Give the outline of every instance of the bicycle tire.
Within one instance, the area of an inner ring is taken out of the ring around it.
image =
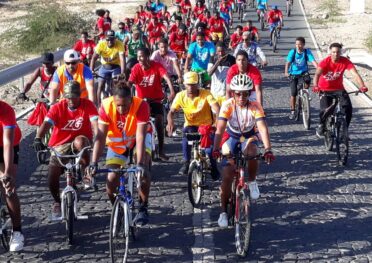
[[[233,226],[235,222],[235,215],[236,197],[235,191],[236,187],[236,183],[235,178],[232,183],[230,196],[227,205],[227,209],[228,219],[229,225]]]
[[[260,21],[261,31],[264,31],[265,28],[264,19],[260,14]]]
[[[0,210],[0,227],[2,228],[5,226],[3,225],[9,224],[8,226],[1,230],[1,243],[3,247],[6,251],[9,251],[9,244],[12,230],[10,217],[7,208],[6,204],[5,199],[2,193],[0,193],[1,197]]]
[[[290,10],[290,7],[287,3],[286,8],[286,13],[289,18],[291,12]]]
[[[66,225],[67,239],[69,244],[72,244],[73,242],[73,238],[74,218],[75,218],[74,211],[74,199],[73,194],[71,191],[66,193],[66,198],[65,202],[66,206],[65,210],[66,214]]]
[[[296,98],[295,107],[294,120],[297,121],[299,120],[301,111],[301,104],[300,100],[301,100],[300,96],[297,96]]]
[[[275,28],[272,34],[272,51],[275,53],[277,49],[277,32]]]
[[[249,193],[247,189],[242,189],[236,197],[237,206],[238,210],[236,211],[235,218],[235,241],[237,253],[239,256],[244,257],[248,254],[249,245],[250,241],[251,230],[250,207]]]
[[[334,142],[334,139],[332,130],[333,130],[332,126],[332,122],[331,117],[328,117],[326,120],[326,126],[324,134],[324,141],[325,147],[327,151],[332,151]]]
[[[349,149],[348,134],[348,130],[346,121],[344,118],[340,118],[337,120],[336,131],[336,138],[335,142],[336,148],[337,157],[340,165],[346,165],[348,158]]]
[[[239,9],[239,15],[240,23],[244,22],[243,21],[243,7],[242,5]]]
[[[198,168],[196,164],[194,164],[190,166],[188,173],[188,193],[189,199],[193,207],[197,208],[200,206],[203,193],[202,184],[203,186],[203,178],[202,171]]]
[[[122,202],[120,198],[116,198],[116,199],[112,208],[111,216],[110,221],[110,227],[109,242],[111,262],[113,263],[120,262],[126,262],[128,256],[129,236],[129,232],[128,217],[125,221],[125,210],[124,212],[125,207],[120,203]]]
[[[310,128],[311,119],[310,116],[310,106],[309,95],[307,92],[303,92],[301,100],[302,116],[303,124],[306,130],[309,130]]]

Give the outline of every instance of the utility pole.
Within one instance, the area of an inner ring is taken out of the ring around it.
[[[365,0],[349,0],[350,8],[350,13],[353,14],[361,14],[365,12]]]

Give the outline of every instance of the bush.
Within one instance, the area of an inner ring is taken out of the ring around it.
[[[371,30],[368,34],[368,35],[365,41],[365,44],[368,49],[368,50],[372,52],[372,32]]]
[[[336,16],[340,15],[340,11],[339,7],[338,0],[323,0],[317,9],[317,10],[321,12],[325,11],[331,16]]]
[[[85,30],[89,31],[95,20],[83,18],[83,14],[71,13],[57,4],[48,4],[50,5],[35,8],[30,15],[26,17],[25,28],[16,31],[16,44],[20,50],[33,53],[41,53],[48,50],[54,50],[59,47],[71,46],[79,36],[81,31]]]

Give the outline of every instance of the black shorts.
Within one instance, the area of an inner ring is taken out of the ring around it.
[[[299,75],[292,75],[292,78],[290,84],[291,92],[291,96],[296,97],[298,93],[298,89],[297,87],[299,83],[299,81],[303,81],[308,85],[310,85],[311,81],[311,78],[308,72],[306,72]]]
[[[19,145],[17,145],[13,147],[14,153],[13,164],[18,164],[19,156]],[[3,146],[1,146],[0,149],[0,163],[4,163],[4,155]]]
[[[158,102],[151,102],[150,104],[149,102],[150,110],[150,115],[152,116],[159,115],[163,115],[163,104]]]

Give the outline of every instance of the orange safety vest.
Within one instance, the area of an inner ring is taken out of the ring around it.
[[[137,127],[137,112],[143,100],[137,97],[133,97],[132,103],[125,121],[124,127],[122,131],[118,128],[117,121],[117,111],[113,96],[107,98],[102,101],[102,106],[106,114],[111,120],[109,124],[107,137],[106,140],[106,145],[112,149],[115,153],[122,154],[128,149],[132,149],[135,144],[135,140]]]
[[[73,76],[73,80],[74,80],[80,83],[81,94],[80,97],[83,98],[88,98],[88,93],[86,87],[85,80],[83,75],[84,65],[83,63],[79,63],[76,70],[75,74]],[[59,80],[59,91],[61,97],[63,94],[63,88],[65,84],[69,81],[65,75],[66,65],[63,65],[59,67],[58,66],[57,73]]]

